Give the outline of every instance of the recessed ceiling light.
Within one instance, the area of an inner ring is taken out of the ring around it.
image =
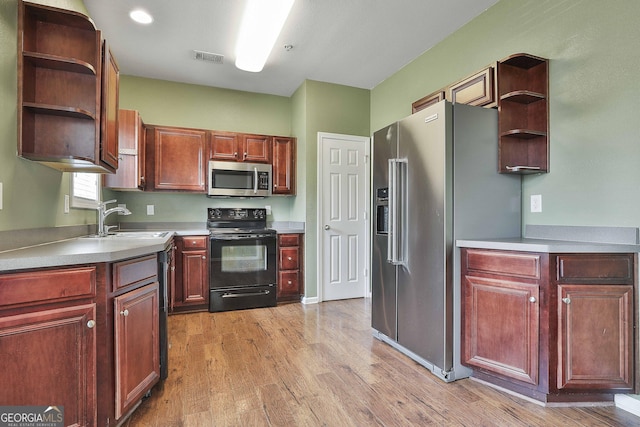
[[[153,18],[150,14],[145,11],[141,9],[137,9],[132,11],[131,11],[129,15],[132,20],[141,24],[149,24],[153,22]]]

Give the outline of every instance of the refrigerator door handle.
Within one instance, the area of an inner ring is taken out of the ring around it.
[[[407,159],[389,159],[388,163],[389,173],[389,225],[387,245],[387,261],[394,265],[404,265],[406,257],[405,243],[406,241],[406,222],[404,218],[406,214],[406,195],[404,194],[406,190]]]

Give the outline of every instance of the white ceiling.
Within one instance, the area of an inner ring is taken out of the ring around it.
[[[236,69],[234,54],[235,39],[244,4],[242,0],[83,0],[90,15],[107,40],[123,74],[253,92],[290,96],[306,79],[371,89],[498,1],[494,0],[296,0],[282,32],[262,72],[250,73]],[[135,6],[147,10],[155,19],[148,27],[134,23],[127,15]],[[224,55],[224,64],[217,64],[193,59],[193,49]],[[294,45],[290,52],[283,49],[286,44]]]

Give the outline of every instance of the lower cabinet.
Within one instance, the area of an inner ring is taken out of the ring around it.
[[[114,300],[115,371],[115,387],[116,397],[115,415],[118,420],[129,411],[158,380],[160,376],[159,357],[159,294],[158,283],[156,282],[118,296]]]
[[[81,268],[53,269],[27,272],[0,274],[0,376],[2,383],[0,390],[0,401],[2,405],[37,406],[64,406],[64,425],[96,426],[96,306],[95,302],[96,280],[96,269],[92,267]]]
[[[277,299],[279,302],[284,301],[299,301],[302,293],[303,285],[303,271],[302,252],[303,234],[278,234],[278,270]]]
[[[175,264],[175,281],[170,298],[170,310],[174,312],[207,310],[209,302],[209,236],[175,236],[176,247]]]
[[[472,368],[476,377],[544,402],[570,402],[611,401],[615,393],[634,393],[636,370],[633,357],[635,344],[634,330],[637,322],[634,306],[635,254],[552,254],[469,249],[462,249],[462,278],[463,306],[462,363]]]

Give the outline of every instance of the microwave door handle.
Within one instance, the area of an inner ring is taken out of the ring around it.
[[[257,194],[258,190],[258,174],[257,167],[254,167],[254,194]]]

